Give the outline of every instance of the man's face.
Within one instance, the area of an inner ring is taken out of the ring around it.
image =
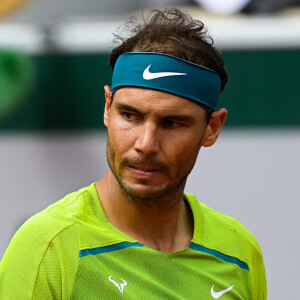
[[[114,96],[113,103],[107,98],[104,121],[108,129],[107,157],[110,168],[122,189],[132,198],[151,199],[162,197],[175,191],[182,191],[187,177],[194,165],[199,151],[201,147],[206,128],[206,122],[205,111],[197,104],[178,96],[163,92],[131,87],[119,89]]]

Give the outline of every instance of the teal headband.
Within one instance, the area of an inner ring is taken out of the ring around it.
[[[115,65],[112,80],[112,93],[123,87],[138,87],[152,89],[171,93],[199,103],[211,112],[215,111],[221,87],[221,80],[218,74],[214,71],[205,67],[190,62],[176,57],[160,53],[144,52],[131,52],[120,55]]]

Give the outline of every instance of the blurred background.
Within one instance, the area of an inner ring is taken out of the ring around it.
[[[206,24],[218,47],[222,51],[230,78],[227,88],[221,97],[219,106],[228,108],[229,113],[227,123],[217,143],[211,148],[201,150],[197,163],[189,179],[186,191],[193,193],[203,202],[215,209],[238,219],[255,234],[263,250],[267,272],[269,299],[294,299],[294,291],[298,290],[300,261],[298,257],[300,221],[298,217],[300,192],[299,176],[300,164],[300,5],[299,0],[156,0],[84,0],[0,0],[0,7],[0,260],[14,233],[26,219],[67,194],[100,179],[107,170],[105,153],[106,133],[103,123],[103,85],[111,83],[111,71],[108,64],[108,57],[113,45],[113,34],[126,19],[132,15],[141,16],[139,11],[155,7],[178,6]]]

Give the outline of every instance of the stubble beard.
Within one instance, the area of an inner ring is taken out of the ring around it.
[[[163,210],[166,211],[177,205],[183,198],[183,192],[186,182],[188,176],[192,170],[192,168],[187,172],[179,178],[179,180],[172,185],[167,186],[158,191],[144,195],[139,194],[137,191],[125,184],[125,183],[120,174],[118,174],[114,167],[113,163],[115,158],[115,152],[111,146],[108,137],[107,142],[107,160],[109,167],[120,187],[120,190],[129,201],[130,202],[137,205],[146,207],[161,211]],[[126,165],[131,161],[128,159],[124,159],[120,164],[120,166]],[[145,180],[140,180],[139,184],[147,184]],[[131,160],[132,163],[136,163],[136,161]]]

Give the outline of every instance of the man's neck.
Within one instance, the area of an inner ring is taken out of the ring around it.
[[[112,173],[110,171],[95,185],[106,216],[113,226],[144,245],[162,252],[171,253],[185,249],[190,243],[193,233],[193,220],[192,213],[189,206],[183,200],[183,195],[181,191],[178,195],[170,195],[170,200],[165,197],[159,202],[163,205],[168,202],[173,204],[168,206],[168,209],[162,206],[160,210],[158,205],[152,207],[148,205],[140,205],[135,201],[131,201],[121,189]],[[178,197],[176,200],[174,197]]]

